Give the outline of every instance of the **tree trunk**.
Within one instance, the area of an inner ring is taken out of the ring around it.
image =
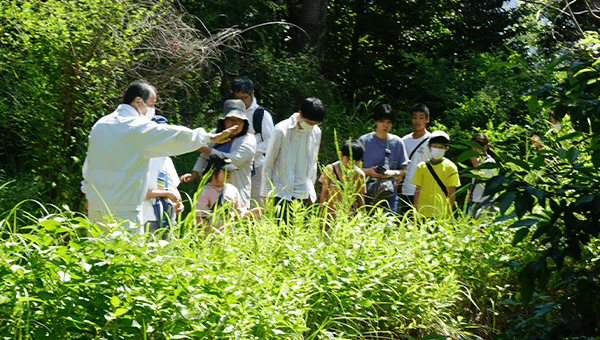
[[[297,47],[299,51],[304,49],[307,44],[310,48],[314,48],[314,55],[322,59],[324,52],[324,35],[326,28],[326,16],[328,4],[328,0],[303,0],[300,16],[299,25],[306,33],[302,32],[299,32],[298,37],[298,43]]]

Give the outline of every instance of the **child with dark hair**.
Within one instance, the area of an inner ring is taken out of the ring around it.
[[[221,227],[227,218],[242,219],[251,216],[259,217],[262,212],[262,208],[255,208],[251,210],[245,205],[238,189],[231,184],[227,183],[233,173],[240,170],[233,164],[231,160],[219,154],[213,154],[208,157],[202,176],[210,175],[210,177],[200,193],[196,206],[196,220],[198,224],[203,226],[206,234],[214,227]],[[231,204],[230,209],[223,208],[227,204]]]
[[[494,212],[496,209],[493,200],[491,200],[489,196],[483,196],[483,192],[485,191],[485,185],[475,178],[473,178],[472,181],[473,186],[470,193],[466,209],[466,214],[472,213],[477,219],[483,211]],[[473,151],[480,151],[482,156],[471,158],[472,167],[476,168],[484,164],[496,163],[493,157],[493,153],[490,149],[489,141],[485,135],[481,133],[476,133],[470,141],[477,143],[481,148],[472,147]],[[476,171],[482,178],[487,179],[497,175],[499,169],[483,169]]]
[[[328,210],[328,214],[331,219],[335,218],[335,212],[341,208],[346,209],[340,206],[343,201],[342,194],[343,191],[355,199],[349,209],[353,211],[364,205],[364,196],[366,193],[366,177],[363,171],[357,165],[362,161],[365,149],[360,140],[345,140],[340,152],[340,161],[327,165],[318,181],[322,183],[322,190],[320,196],[320,202],[326,206]]]
[[[380,179],[388,179],[392,178],[391,188],[385,191],[384,196],[378,194],[368,193],[372,205],[384,202],[391,211],[396,212],[398,200],[397,193],[397,188],[404,174],[404,169],[408,162],[404,143],[400,137],[391,133],[392,128],[395,121],[395,113],[392,107],[387,104],[380,104],[374,108],[373,119],[376,127],[376,131],[360,136],[359,141],[363,143],[365,150],[363,165],[363,170],[367,177],[368,186],[376,187],[370,184]]]
[[[456,187],[460,186],[460,182],[456,165],[451,161],[443,156],[449,148],[450,137],[444,131],[435,131],[430,134],[429,147],[432,158],[428,161],[418,164],[413,180],[416,187],[414,198],[414,205],[420,215],[427,217],[432,217],[437,218],[450,216],[454,205]]]
[[[305,204],[311,204],[316,202],[316,193],[314,187],[317,175],[317,161],[321,138],[321,131],[318,126],[325,116],[325,106],[319,98],[306,98],[302,103],[299,111],[295,113],[289,118],[276,125],[269,143],[264,161],[261,185],[261,193],[262,197],[274,196],[276,205],[280,206],[280,215],[287,224],[290,204],[294,200],[298,200]]]

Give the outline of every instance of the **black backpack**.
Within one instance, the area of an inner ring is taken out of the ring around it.
[[[253,114],[253,126],[255,133],[257,133],[261,135],[261,139],[264,140],[263,136],[262,135],[262,123],[264,116],[265,112],[267,112],[264,107],[259,105],[255,110]]]

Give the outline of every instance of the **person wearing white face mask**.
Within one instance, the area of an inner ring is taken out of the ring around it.
[[[137,235],[144,230],[137,225],[142,221],[142,203],[146,196],[147,180],[150,158],[177,155],[193,151],[205,145],[209,141],[220,142],[227,141],[229,135],[237,126],[232,127],[218,134],[210,134],[201,128],[193,130],[183,126],[167,125],[160,125],[150,120],[154,114],[157,95],[154,87],[143,81],[134,81],[126,90],[123,102],[114,112],[99,119],[92,128],[88,137],[89,145],[82,171],[83,177],[81,189],[86,195],[86,211],[91,221],[103,222],[107,216],[130,221],[125,226]]]
[[[314,187],[317,177],[317,161],[321,138],[321,131],[318,125],[325,117],[325,106],[319,98],[306,98],[302,103],[299,111],[295,113],[289,118],[277,124],[269,141],[263,166],[260,196],[266,197],[270,196],[275,198],[275,205],[280,206],[280,216],[287,224],[291,202],[296,199],[304,204],[311,204],[316,202],[316,193]]]
[[[449,148],[447,145],[451,142],[447,133],[438,130],[431,133],[429,142],[429,146],[431,153],[431,160],[419,163],[412,182],[416,187],[413,203],[417,210],[418,214],[425,217],[434,218],[446,217],[451,216],[452,211],[455,201],[455,194],[456,188],[460,186],[460,182],[457,168],[455,164],[444,156]]]

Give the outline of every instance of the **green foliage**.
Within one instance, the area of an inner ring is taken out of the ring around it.
[[[509,231],[498,224],[490,228],[472,225],[467,218],[454,224],[415,226],[381,213],[368,218],[360,213],[349,221],[347,215],[341,213],[326,234],[321,229],[323,221],[315,214],[303,209],[294,217],[294,225],[284,237],[272,215],[268,214],[260,221],[228,221],[222,230],[215,229],[206,239],[191,219],[179,227],[186,232],[179,238],[177,230],[165,241],[146,236],[131,237],[119,222],[110,225],[107,236],[103,236],[99,227],[70,211],[37,218],[16,209],[0,222],[3,242],[0,246],[0,306],[0,335],[9,338],[38,339],[59,337],[66,339],[83,337],[121,339],[135,337],[154,339],[185,337],[223,339],[351,339],[377,337],[418,337],[433,333],[465,337],[472,332],[487,334],[497,332],[498,300],[511,297],[507,283],[513,281],[509,274],[498,269],[497,262],[521,255],[511,251]],[[486,326],[478,330],[478,322],[485,322]]]
[[[89,0],[78,3],[77,8],[61,1],[4,1],[0,6],[2,30],[0,53],[0,91],[5,99],[1,103],[3,122],[0,132],[4,138],[1,151],[11,169],[18,173],[35,169],[35,180],[43,185],[40,189],[52,199],[72,201],[80,195],[77,189],[78,178],[70,175],[79,172],[84,156],[81,146],[87,138],[87,132],[92,123],[104,113],[106,100],[117,96],[113,81],[121,77],[129,50],[139,39],[138,20],[128,20],[144,14],[144,7],[128,8],[126,3]],[[120,27],[119,35],[115,35],[111,27]]]
[[[541,85],[539,90],[533,93],[530,109],[535,110],[538,104],[542,107],[552,109],[559,119],[568,113],[575,129],[583,132],[574,132],[563,118],[563,130],[548,136],[545,146],[524,157],[503,157],[507,173],[492,179],[488,184],[487,191],[500,194],[498,200],[503,214],[514,204],[514,213],[508,217],[518,218],[510,227],[516,230],[513,243],[526,242],[538,247],[538,255],[521,269],[519,276],[521,283],[521,296],[524,307],[533,301],[536,290],[541,295],[548,290],[559,290],[534,308],[539,309],[532,317],[523,319],[506,336],[537,336],[544,338],[587,336],[597,336],[600,331],[598,322],[600,315],[598,295],[600,288],[597,246],[600,233],[600,175],[598,123],[600,108],[597,100],[600,90],[596,84],[600,76],[597,59],[582,53],[578,55],[566,55],[550,65],[547,72],[564,72],[567,76],[564,82]],[[551,311],[546,320],[539,326],[540,316]],[[599,43],[595,38],[586,42]]]

